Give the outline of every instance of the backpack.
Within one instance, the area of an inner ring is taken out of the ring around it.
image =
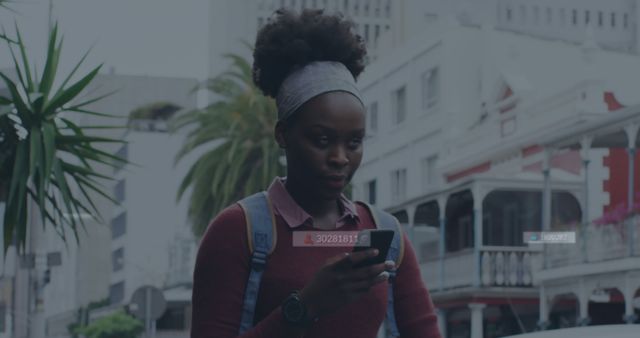
[[[268,255],[272,253],[275,248],[277,239],[275,218],[267,193],[263,191],[245,198],[238,202],[245,214],[249,246],[251,254],[251,270],[245,292],[239,335],[250,329],[253,325],[254,314],[261,278],[267,262]],[[377,228],[394,230],[395,234],[386,259],[396,262],[396,270],[400,265],[404,248],[401,227],[395,217],[364,202],[356,202],[365,206],[369,211],[375,223]],[[393,337],[398,337],[399,333],[395,318],[393,292],[394,279],[396,272],[389,270],[388,289],[388,296],[386,316],[386,323],[387,333]]]

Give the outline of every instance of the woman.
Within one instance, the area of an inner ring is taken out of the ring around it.
[[[238,204],[228,207],[216,217],[203,236],[198,254],[194,273],[192,338],[263,337],[328,337],[375,338],[384,319],[387,303],[387,270],[394,269],[393,261],[355,269],[354,264],[376,254],[373,250],[350,253],[346,247],[306,247],[292,245],[292,234],[297,231],[356,231],[375,228],[375,224],[367,208],[350,201],[341,193],[359,167],[362,158],[365,129],[365,110],[354,80],[363,71],[366,52],[361,37],[353,34],[353,24],[339,16],[324,15],[321,11],[306,10],[299,15],[282,9],[258,34],[254,55],[254,82],[267,95],[275,98],[278,108],[278,122],[275,128],[275,140],[286,153],[287,178],[275,178],[266,192],[275,214],[277,233],[277,247],[270,256],[261,281],[255,312],[254,327],[239,335],[239,329],[245,288],[250,269],[250,259],[244,213]],[[414,252],[405,235],[404,257],[396,273],[394,291],[397,325],[402,338],[440,338],[433,305],[422,281]],[[283,301],[293,298],[302,304],[308,314],[302,324],[291,322],[282,310]]]

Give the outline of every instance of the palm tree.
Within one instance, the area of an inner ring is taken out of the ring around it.
[[[50,224],[65,242],[67,238],[66,231],[70,229],[78,242],[77,225],[78,219],[84,228],[84,218],[78,215],[87,214],[98,220],[100,215],[92,197],[97,194],[115,202],[100,183],[99,179],[111,180],[109,176],[101,175],[92,165],[105,165],[114,167],[127,162],[94,145],[102,143],[122,143],[123,141],[88,135],[90,129],[123,128],[119,126],[83,126],[76,124],[70,114],[110,116],[89,110],[88,106],[105,96],[99,97],[82,102],[76,102],[77,96],[86,89],[101,68],[95,68],[75,82],[70,82],[85,58],[85,55],[65,79],[60,82],[56,79],[62,44],[57,39],[57,26],[51,31],[44,68],[39,77],[32,71],[22,38],[16,26],[16,39],[6,42],[14,63],[13,77],[0,71],[0,82],[6,86],[7,94],[0,93],[0,201],[6,202],[4,217],[4,252],[16,239],[19,251],[24,248],[28,223],[27,214],[29,199],[39,210],[43,226]]]
[[[277,114],[274,100],[261,94],[260,90],[253,84],[251,68],[247,60],[237,55],[230,54],[225,56],[232,61],[230,70],[209,81],[206,86],[218,99],[204,109],[191,111],[179,116],[172,121],[172,128],[174,132],[184,128],[189,130],[185,143],[176,157],[176,163],[198,148],[204,147],[206,151],[197,159],[183,179],[178,192],[178,200],[181,199],[187,188],[191,188],[188,213],[194,234],[200,237],[213,217],[225,207],[245,196],[265,189],[275,176],[284,174],[284,167],[280,162],[279,148],[273,138],[273,133]]]

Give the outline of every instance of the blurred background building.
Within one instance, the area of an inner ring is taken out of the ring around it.
[[[383,48],[359,81],[366,101],[368,136],[364,161],[353,182],[355,198],[366,200],[394,213],[410,235],[422,266],[424,280],[439,311],[440,324],[447,337],[497,337],[545,328],[595,324],[632,323],[638,321],[640,288],[638,265],[638,225],[634,209],[638,187],[638,158],[635,153],[640,107],[633,90],[637,86],[639,59],[635,51],[636,1],[619,2],[620,8],[603,1],[426,1],[406,3],[407,19],[417,12],[425,15],[419,21],[392,22],[393,29],[403,32],[393,48]],[[524,231],[565,230],[577,232],[577,244],[528,244]],[[627,215],[613,221],[610,215],[618,212]]]

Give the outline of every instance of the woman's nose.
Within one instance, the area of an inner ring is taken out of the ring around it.
[[[341,146],[335,146],[330,154],[329,160],[332,165],[339,166],[341,167],[346,165],[349,161],[347,154],[347,151]]]

